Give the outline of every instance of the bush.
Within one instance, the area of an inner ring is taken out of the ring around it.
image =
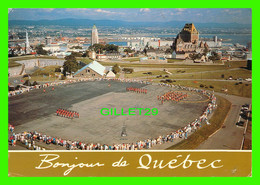
[[[168,78],[170,76],[166,75],[165,74],[165,78]]]
[[[203,84],[199,84],[201,85],[199,86],[203,88],[205,86]]]
[[[59,68],[55,68],[55,72],[61,72],[61,69]]]
[[[31,86],[31,84],[29,80],[26,80],[24,84],[23,85],[27,86]]]
[[[61,80],[66,80],[66,76],[62,75],[61,78]]]
[[[123,68],[122,71],[123,71],[127,74],[130,74],[134,72],[135,71],[131,68]]]
[[[213,89],[215,87],[211,85],[208,87]]]
[[[120,68],[119,68],[118,64],[115,64],[113,67],[112,71],[116,74],[120,72]]]
[[[32,86],[39,85],[35,80],[32,85]]]

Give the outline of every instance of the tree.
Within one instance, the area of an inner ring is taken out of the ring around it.
[[[32,85],[32,86],[39,85],[35,80]]]
[[[24,84],[23,85],[27,86],[31,86],[31,84],[29,80],[26,80]]]
[[[71,47],[71,49],[82,49],[82,47],[80,46],[75,46]]]
[[[69,73],[75,72],[80,68],[77,61],[76,60],[75,56],[71,55],[65,57],[65,61],[63,65],[64,70],[63,71],[64,76],[66,76],[67,71]]]
[[[75,57],[81,57],[82,55],[82,53],[78,52],[72,52],[71,55]]]
[[[112,69],[112,71],[116,74],[120,72],[120,68],[119,68],[118,64],[115,64]]]
[[[146,56],[147,54],[147,49],[145,47],[143,51],[145,54]]]
[[[104,48],[105,51],[110,53],[114,52],[118,52],[118,49],[119,47],[113,44],[106,44]]]
[[[127,54],[132,52],[133,51],[129,48],[124,49],[124,52],[128,53]]]
[[[206,46],[203,52],[203,55],[206,56],[209,51],[209,50]]]
[[[89,57],[89,51],[87,49],[85,53],[83,53],[82,57]]]
[[[134,70],[131,68],[123,68],[122,71],[123,71],[127,74],[133,73]]]
[[[189,56],[194,62],[196,59],[200,59],[201,57],[202,56],[198,53],[199,54],[195,53],[192,53],[194,54],[190,54]]]
[[[37,54],[43,55],[47,55],[48,53],[49,52],[43,49],[44,45],[40,44],[41,45],[36,46],[36,50]]]
[[[95,51],[96,53],[100,53],[98,52],[102,53],[104,49],[105,46],[102,44],[94,44],[90,46],[89,47],[90,52],[91,51]]]
[[[212,52],[212,56],[209,56],[208,58],[213,61],[220,60],[221,58],[221,56],[215,52]]]
[[[167,48],[169,49],[166,49],[165,53],[173,53],[173,49],[171,48]]]

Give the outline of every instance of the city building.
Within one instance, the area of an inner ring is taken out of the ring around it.
[[[177,59],[186,59],[188,57],[184,51],[176,51],[178,52],[174,51],[173,50],[172,57],[172,58]]]
[[[173,49],[177,52],[179,51],[190,52],[196,52],[196,51],[198,48],[199,37],[199,33],[195,27],[193,23],[187,23],[181,31],[177,36],[174,41],[173,45]]]
[[[213,40],[206,40],[205,42],[208,46],[210,48],[221,48],[222,44],[222,43],[220,40],[219,42],[216,35],[215,37],[214,35]]]
[[[94,51],[89,51],[88,54],[89,58],[95,60],[97,56],[96,52]]]
[[[122,57],[120,53],[116,52],[112,53],[107,53],[106,55],[108,60],[109,59],[111,60],[116,59],[122,59]]]
[[[28,54],[32,51],[30,51],[30,46],[29,42],[28,33],[26,29],[26,36],[25,49],[25,53]]]
[[[51,44],[52,42],[52,38],[48,36],[45,38],[45,44],[46,46]]]
[[[97,60],[102,61],[107,60],[107,56],[104,54],[97,54],[96,57]]]
[[[156,38],[140,37],[142,38],[135,39],[131,39],[131,40],[127,42],[127,46],[132,49],[137,50],[143,50],[145,48],[150,47],[155,48],[159,48],[163,47],[170,48],[172,45],[172,41],[168,40],[164,40],[160,38]]]
[[[92,29],[91,40],[91,45],[98,44],[99,43],[98,32],[98,31],[95,25],[94,25]]]

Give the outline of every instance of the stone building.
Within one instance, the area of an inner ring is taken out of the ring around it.
[[[92,62],[87,65],[83,67],[74,74],[74,77],[78,77],[91,78],[89,77],[100,78],[105,77],[106,71],[104,66],[99,63],[95,61]]]
[[[173,49],[178,52],[179,51],[185,51],[183,52],[189,51],[193,51],[195,52],[198,47],[199,36],[199,32],[196,29],[193,23],[187,23],[181,31],[177,36],[174,41],[173,45]]]

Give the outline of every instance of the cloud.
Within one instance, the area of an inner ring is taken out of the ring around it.
[[[142,8],[138,11],[143,12],[150,12],[152,10],[148,8]]]
[[[44,12],[51,12],[56,9],[54,8],[41,8],[40,10]]]
[[[173,10],[175,11],[173,12],[171,12],[170,15],[182,15],[183,13],[186,9],[187,8],[177,8]]]
[[[101,9],[95,9],[94,11],[99,13],[112,14],[116,14],[123,15],[126,13],[120,12],[115,12],[107,10]]]
[[[186,8],[179,8],[175,9],[177,12],[182,12],[186,10]]]
[[[65,11],[70,12],[74,12],[77,11],[75,12],[84,11],[88,11],[92,9],[86,8],[68,8],[66,9],[65,10]]]
[[[222,11],[230,15],[237,14],[241,13],[242,12],[241,9],[225,9]]]

